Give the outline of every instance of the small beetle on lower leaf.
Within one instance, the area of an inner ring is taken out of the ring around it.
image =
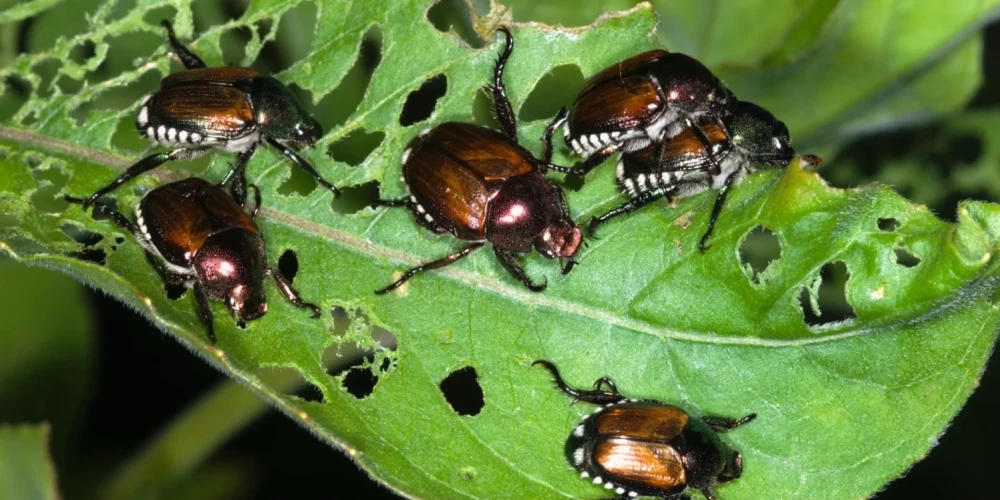
[[[631,197],[629,201],[614,209],[591,220],[589,230],[592,235],[597,226],[614,217],[632,212],[660,198],[684,198],[712,188],[718,191],[707,229],[699,243],[699,249],[705,251],[710,247],[708,243],[731,187],[762,164],[780,168],[787,166],[796,155],[786,126],[765,109],[747,101],[739,101],[734,106],[733,114],[726,117],[721,124],[712,118],[701,124],[700,129],[712,146],[706,149],[693,128],[686,130],[665,143],[662,161],[656,162],[657,146],[651,145],[639,150],[622,154],[616,172],[619,188]],[[808,154],[802,159],[816,165],[823,163],[820,158]],[[715,172],[707,149],[719,160],[720,170]]]
[[[448,122],[423,132],[408,145],[402,156],[404,180],[410,192],[410,197],[398,200],[376,200],[375,205],[404,206],[412,210],[420,224],[437,233],[448,233],[472,243],[456,253],[409,270],[399,279],[375,293],[383,294],[396,288],[418,273],[452,264],[490,241],[493,245],[495,255],[509,273],[533,291],[542,291],[547,284],[535,284],[526,275],[515,255],[529,252],[534,248],[547,258],[568,259],[563,268],[564,275],[571,270],[582,238],[581,231],[571,219],[562,190],[545,178],[540,169],[550,167],[549,158],[538,159],[517,143],[515,115],[505,93],[502,78],[504,67],[513,49],[513,37],[506,28],[499,28],[507,37],[506,49],[496,63],[491,91],[502,132],[466,123]],[[544,136],[546,143],[551,143],[551,129]]]
[[[245,167],[261,142],[272,146],[338,196],[338,189],[322,177],[311,164],[292,149],[312,145],[322,136],[322,126],[304,111],[290,90],[273,77],[263,75],[249,68],[233,67],[207,67],[201,59],[178,41],[169,22],[163,21],[171,48],[187,69],[164,77],[158,91],[145,98],[141,105],[136,121],[137,130],[155,144],[176,148],[171,151],[156,153],[142,159],[109,184],[86,199],[84,205],[88,206],[129,180],[170,161],[196,158],[215,148],[239,154],[238,159],[224,178],[223,185],[235,180],[233,194],[239,204],[245,201]]]
[[[588,415],[572,432],[566,443],[565,456],[583,478],[614,492],[622,499],[648,496],[674,500],[688,499],[686,492],[689,488],[698,490],[709,500],[715,500],[713,485],[738,479],[743,473],[742,455],[721,442],[717,432],[732,430],[755,419],[757,414],[750,414],[738,420],[724,417],[693,418],[683,409],[654,400],[632,400],[619,394],[612,380],[605,377],[597,380],[590,391],[573,389],[564,382],[555,365],[548,361],[538,360],[533,365],[541,365],[552,373],[557,388],[577,400],[601,406],[592,415]],[[605,384],[610,390],[600,390]]]
[[[95,205],[94,218],[109,218],[123,229],[131,233],[145,250],[147,257],[167,284],[193,288],[200,318],[211,341],[215,342],[214,325],[209,299],[222,299],[230,313],[241,323],[259,318],[267,312],[264,279],[271,276],[287,299],[297,307],[311,310],[315,319],[320,316],[319,307],[303,301],[291,284],[278,270],[267,265],[265,244],[254,219],[261,203],[259,190],[251,184],[256,195],[253,207],[241,206],[219,186],[196,177],[161,186],[147,193],[136,207],[136,220],[135,224],[110,205],[100,202]],[[80,204],[83,200],[66,196],[67,201]]]

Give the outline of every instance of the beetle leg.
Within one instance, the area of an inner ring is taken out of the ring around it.
[[[506,38],[506,44],[504,50],[498,58],[495,65],[494,72],[494,79],[493,84],[489,86],[489,90],[492,94],[496,116],[503,132],[507,137],[517,144],[516,129],[517,131],[516,118],[506,92],[503,82],[503,74],[506,63],[512,53],[514,40],[511,33],[507,27],[500,26],[497,30],[505,34]]]
[[[99,190],[82,202],[85,209],[94,204],[97,200],[133,178],[157,167],[169,161],[183,160],[197,157],[208,151],[201,149],[179,149],[173,151],[156,153],[141,160],[128,169],[112,182]]]
[[[186,69],[206,68],[206,65],[203,60],[178,41],[173,30],[171,23],[166,20],[162,20],[161,25],[166,28],[169,42],[174,53],[182,62]]]
[[[405,207],[413,209],[413,201],[409,198],[401,198],[399,199],[376,199],[372,201],[371,206],[374,207],[382,206],[393,207]]]
[[[534,284],[525,273],[523,268],[514,255],[495,246],[494,247],[494,252],[502,265],[514,278],[518,280],[531,291],[540,292],[544,290],[547,286],[547,279],[540,285]]]
[[[287,300],[297,307],[311,310],[313,319],[319,318],[321,314],[320,308],[313,304],[304,302],[298,292],[287,279],[282,275],[278,269],[270,268],[266,271],[275,281],[277,285]]]
[[[600,390],[602,386],[606,384],[610,389],[609,392],[618,393],[616,385],[613,380],[608,377],[602,377],[594,382],[594,390]]]
[[[708,242],[714,230],[714,228],[735,178],[737,174],[733,173],[727,177],[723,185],[718,191],[717,197],[710,217],[708,227],[705,233],[699,243],[699,250],[703,252],[707,251],[711,246]]]
[[[277,149],[297,165],[315,178],[318,183],[331,191],[335,197],[339,197],[341,193],[337,188],[322,177],[320,175],[311,164],[288,147],[280,143],[274,139],[268,136],[266,139],[271,146]]]
[[[754,413],[752,413],[738,420],[727,417],[707,416],[701,418],[702,421],[711,428],[716,431],[726,431],[731,430],[748,423],[754,420],[758,416]]]
[[[598,405],[605,405],[623,402],[629,400],[620,395],[614,387],[614,383],[607,379],[613,390],[609,391],[594,390],[592,391],[585,391],[572,388],[565,383],[555,365],[549,361],[541,360],[532,362],[532,366],[540,365],[547,369],[553,376],[556,387],[566,394],[574,398],[574,402],[581,401]],[[598,383],[607,378],[598,379]]]
[[[245,200],[243,206],[244,211],[248,213],[249,217],[253,220],[255,220],[262,203],[261,194],[259,189],[255,184],[250,184],[249,187],[253,189],[254,193],[254,203],[251,210],[248,211],[247,209],[249,205]]]
[[[374,292],[379,295],[384,294],[399,287],[408,280],[417,274],[430,270],[436,269],[450,265],[483,246],[484,242],[476,242],[464,248],[458,252],[413,268],[405,272],[403,276],[386,287]]]
[[[246,200],[246,181],[245,170],[248,163],[256,151],[257,143],[252,143],[249,148],[239,154],[236,161],[220,182],[220,186],[226,186],[230,181],[235,181],[233,185],[233,198],[239,205],[244,205]]]
[[[633,212],[650,203],[660,198],[667,197],[673,192],[674,188],[672,187],[667,189],[657,188],[641,192],[635,197],[629,200],[618,207],[600,216],[594,217],[591,220],[588,228],[588,232],[591,237],[594,237],[597,226],[604,223],[609,219],[613,217]]]
[[[565,124],[567,115],[567,109],[563,106],[554,119],[545,130],[542,137],[543,150],[543,154],[542,158],[545,163],[551,162],[552,152],[553,154],[552,138],[555,131]]]
[[[193,288],[198,311],[199,320],[203,323],[207,331],[207,336],[212,344],[216,344],[216,339],[214,331],[214,326],[213,317],[207,295],[201,285],[195,284]]]
[[[593,169],[603,163],[619,149],[619,145],[611,145],[599,151],[586,158],[581,164],[573,167],[573,173],[583,176],[587,175]]]

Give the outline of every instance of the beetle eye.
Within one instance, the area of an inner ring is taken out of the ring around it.
[[[778,150],[782,150],[784,146],[783,141],[779,138],[774,136],[773,141],[776,149]]]

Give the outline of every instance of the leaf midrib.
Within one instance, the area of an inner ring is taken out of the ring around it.
[[[453,267],[448,267],[435,272],[495,293],[506,298],[535,308],[542,307],[663,339],[728,346],[789,347],[826,343],[891,330],[892,325],[864,326],[816,338],[780,339],[765,339],[748,336],[722,336],[712,333],[687,332],[671,329],[550,295],[532,292],[509,285],[505,281]],[[414,255],[372,243],[361,237],[263,206],[259,213],[264,217],[342,244],[366,255],[414,265],[422,263],[424,259]],[[84,158],[92,162],[123,170],[132,165],[132,161],[112,153],[75,144],[34,132],[0,125],[0,138],[16,141],[27,146],[33,146],[68,155]],[[902,319],[898,321],[909,325],[936,316],[941,309],[950,309],[952,300],[934,305],[930,310],[909,319]],[[172,172],[159,171],[150,173],[153,177],[166,181],[174,181],[182,178]],[[975,288],[975,280],[964,288]],[[966,295],[958,292],[953,298]]]

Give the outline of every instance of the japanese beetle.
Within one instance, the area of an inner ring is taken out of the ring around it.
[[[582,477],[615,492],[621,498],[651,496],[666,499],[689,499],[685,493],[688,488],[699,490],[708,500],[716,500],[712,486],[740,478],[743,471],[742,455],[722,442],[716,432],[732,430],[755,419],[757,414],[750,414],[738,420],[725,417],[692,417],[683,409],[654,400],[632,400],[619,394],[612,380],[606,377],[597,380],[590,391],[570,388],[563,380],[554,364],[541,360],[532,363],[544,367],[552,373],[557,388],[577,400],[601,406],[591,415],[587,415],[572,432],[566,443],[565,452],[567,459]],[[600,390],[605,384],[611,390]]]
[[[167,284],[193,288],[200,318],[211,341],[215,342],[213,318],[208,299],[223,300],[228,310],[241,324],[263,316],[267,310],[264,281],[267,276],[271,276],[287,299],[297,307],[312,310],[314,319],[320,316],[319,307],[302,301],[298,293],[280,271],[267,265],[264,240],[254,220],[261,203],[259,190],[254,186],[255,202],[253,206],[241,206],[219,186],[198,178],[190,178],[159,187],[147,193],[136,207],[136,223],[132,222],[111,205],[102,202],[95,205],[94,218],[109,218],[123,229],[131,233],[145,250],[147,257]],[[84,200],[67,197],[68,201],[81,204]]]
[[[159,152],[142,159],[109,184],[86,199],[84,205],[88,206],[129,180],[169,161],[191,159],[202,155],[215,148],[240,154],[223,181],[224,185],[235,179],[233,194],[239,203],[245,202],[245,167],[261,142],[272,146],[338,196],[337,188],[320,176],[311,164],[292,149],[314,144],[322,135],[322,126],[304,111],[292,93],[275,78],[262,75],[250,68],[226,67],[208,68],[202,60],[178,41],[169,22],[163,21],[171,47],[186,69],[162,79],[159,91],[146,97],[142,102],[136,120],[136,129],[151,141],[174,149],[168,152]]]
[[[515,116],[506,95],[502,80],[504,67],[513,49],[513,37],[507,28],[499,28],[506,36],[506,48],[496,63],[491,91],[502,132],[470,124],[449,122],[424,131],[408,145],[402,156],[403,177],[410,193],[408,198],[397,200],[376,200],[375,205],[409,207],[420,224],[437,233],[448,233],[472,243],[456,253],[411,269],[399,279],[376,293],[383,294],[396,288],[418,273],[452,264],[489,242],[493,244],[494,253],[506,270],[532,291],[542,291],[547,284],[534,284],[526,275],[515,254],[530,252],[533,247],[546,257],[568,259],[563,268],[564,275],[572,269],[575,255],[581,241],[581,230],[571,221],[563,191],[547,180],[539,169],[549,167],[548,159],[538,159],[517,143]],[[551,133],[546,133],[545,140],[551,143]]]
[[[663,144],[661,160],[656,161],[657,145],[650,145],[636,151],[623,153],[617,166],[616,175],[619,188],[631,197],[630,201],[590,221],[589,230],[592,234],[597,226],[615,216],[632,212],[659,198],[678,198],[690,196],[708,189],[718,190],[708,227],[699,243],[699,250],[704,251],[709,248],[709,240],[731,187],[762,164],[774,167],[786,167],[796,155],[786,126],[765,109],[750,102],[740,101],[734,104],[732,113],[724,118],[721,124],[710,118],[703,120],[699,127],[686,129]],[[701,130],[708,139],[710,147],[704,147],[695,130]],[[803,158],[816,165],[823,161],[817,157],[810,155]],[[709,153],[719,160],[719,168],[716,172]]]
[[[689,130],[708,148],[713,142],[702,129],[704,122],[717,123],[727,114],[730,103],[735,100],[731,93],[708,68],[690,56],[659,50],[653,50],[622,61],[597,73],[585,82],[569,112],[561,111],[552,124],[551,129],[564,128],[564,140],[571,149],[586,159],[575,171],[584,175],[619,150],[634,151],[653,143],[662,149],[656,154],[661,157],[664,141]],[[714,154],[708,153],[708,159],[718,167]]]

